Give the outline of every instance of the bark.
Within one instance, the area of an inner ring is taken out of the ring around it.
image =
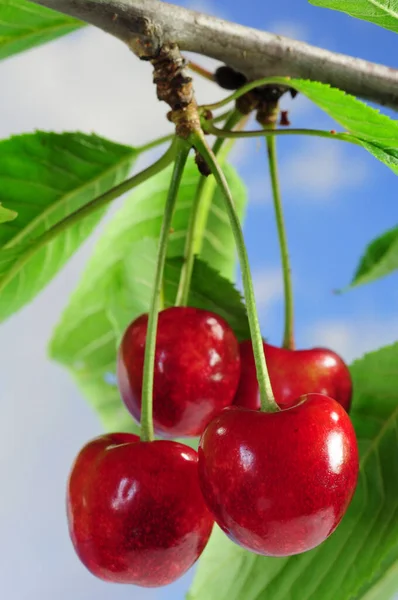
[[[98,27],[122,40],[141,57],[154,57],[163,45],[176,43],[182,51],[191,51],[217,59],[240,71],[252,80],[271,75],[288,76],[314,80],[329,84],[355,96],[398,110],[398,70],[357,58],[329,51],[295,40],[239,25],[157,0],[33,0],[38,4],[63,12]]]

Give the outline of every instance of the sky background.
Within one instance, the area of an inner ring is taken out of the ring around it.
[[[68,538],[64,507],[65,482],[72,461],[82,445],[102,431],[98,421],[64,370],[46,359],[46,343],[92,248],[98,233],[87,242],[51,284],[32,303],[0,327],[0,396],[3,408],[0,423],[0,469],[2,485],[0,505],[0,595],[8,600],[125,600],[181,600],[193,574],[162,590],[148,590],[104,583],[91,576],[78,561]],[[296,335],[298,347],[330,346],[348,360],[398,339],[398,291],[396,275],[338,296],[332,291],[346,286],[368,241],[398,223],[397,183],[393,173],[359,148],[326,140],[286,137],[278,141],[282,187],[293,272],[296,307]],[[0,63],[0,138],[37,129],[94,132],[115,141],[137,146],[171,130],[165,118],[167,106],[156,102],[149,64],[139,62],[120,42],[90,27],[66,38]],[[341,14],[312,7],[303,0],[281,0],[271,5],[253,1],[219,0],[215,2],[179,3],[248,25],[286,35],[333,50],[398,67],[395,34]],[[240,144],[232,159],[248,185],[249,202],[245,231],[254,277],[263,333],[274,344],[280,343],[283,329],[282,282],[263,143],[254,140]],[[331,120],[300,96],[293,101],[284,100],[281,108],[289,108],[293,127],[333,128]],[[199,102],[216,100],[222,94],[211,83],[194,80]]]

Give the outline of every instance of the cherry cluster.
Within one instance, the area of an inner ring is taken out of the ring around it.
[[[159,312],[153,384],[153,420],[156,433],[165,438],[201,436],[198,453],[186,445],[172,440],[141,441],[137,436],[125,433],[108,434],[93,440],[82,449],[73,466],[68,485],[67,503],[70,534],[77,553],[90,572],[105,580],[151,587],[172,583],[191,567],[206,546],[215,521],[234,542],[255,553],[270,556],[289,556],[312,549],[324,541],[338,526],[354,493],[358,474],[358,454],[355,434],[349,416],[352,388],[349,370],[340,357],[327,349],[287,350],[264,343],[264,351],[276,401],[281,410],[277,412],[262,412],[251,341],[238,342],[230,326],[218,314],[191,307],[172,307]],[[127,328],[121,343],[118,359],[118,377],[120,392],[126,406],[136,420],[140,421],[143,372],[148,316],[143,314]]]

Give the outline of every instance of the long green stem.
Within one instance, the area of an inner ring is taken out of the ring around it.
[[[152,441],[154,436],[152,415],[153,411],[153,380],[156,344],[156,338],[160,297],[162,289],[162,282],[167,249],[167,244],[171,226],[172,218],[180,184],[190,147],[184,139],[177,138],[175,146],[175,162],[165,207],[159,242],[156,271],[148,319],[144,364],[142,394],[141,417],[141,441]]]
[[[244,240],[243,234],[232,196],[225,177],[211,149],[209,148],[202,132],[196,132],[190,135],[190,140],[197,150],[200,152],[210,168],[223,194],[235,240],[241,268],[243,284],[255,361],[261,401],[262,410],[269,412],[277,412],[279,408],[275,401],[264,354],[262,338],[258,319],[253,285],[250,270],[249,262]]]
[[[244,115],[235,108],[228,116],[221,131],[228,131],[233,129],[237,125],[247,120],[249,115]],[[224,146],[224,151],[222,155],[223,160],[232,148],[232,144],[225,146],[223,139],[217,138],[214,143],[213,148],[213,152],[215,156],[220,155],[219,161],[221,161],[221,150]]]
[[[173,143],[163,156],[157,161],[147,168],[121,183],[88,203],[59,222],[39,237],[33,240],[26,248],[20,258],[15,261],[12,266],[0,280],[0,292],[10,282],[15,275],[35,253],[56,237],[61,233],[94,212],[104,207],[119,196],[137,186],[167,167],[173,160],[175,153],[174,145]],[[12,249],[17,250],[18,246]]]
[[[192,275],[195,259],[195,255],[200,252],[204,232],[216,184],[214,178],[201,176],[198,183],[196,190],[189,221],[184,253],[184,262],[181,271],[175,305],[180,306],[185,306],[188,302],[190,288]],[[221,165],[224,162],[228,153],[232,147],[233,143],[225,144],[225,139],[220,137],[216,139],[213,148],[213,154],[218,155]],[[231,129],[242,120],[243,116],[239,111],[235,110],[230,113],[227,119],[224,126],[227,130]]]
[[[212,110],[226,106],[243,95],[260,86],[269,85],[275,84],[278,85],[286,86],[287,88],[291,87],[290,77],[267,77],[261,79],[250,82],[241,87],[230,95],[219,101],[211,104],[202,105],[200,108],[204,108]]]
[[[294,335],[294,309],[290,262],[287,241],[286,231],[284,221],[281,195],[280,190],[277,161],[276,146],[276,140],[275,136],[266,137],[267,150],[272,191],[275,214],[277,226],[280,250],[283,274],[285,310],[285,321],[284,330],[283,347],[292,350],[295,348]]]
[[[240,138],[269,137],[279,136],[300,135],[319,137],[343,141],[358,145],[362,145],[355,137],[348,133],[334,133],[330,131],[301,128],[276,129],[245,131],[229,131],[215,127],[210,121],[208,121],[203,123],[203,129],[208,133],[218,137],[231,138],[235,139]]]

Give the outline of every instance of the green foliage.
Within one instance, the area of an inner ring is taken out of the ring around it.
[[[100,416],[106,429],[132,430],[132,421],[123,407],[116,386],[116,354],[118,341],[127,324],[140,314],[148,310],[154,275],[156,251],[166,196],[171,174],[171,167],[144,183],[130,195],[108,226],[98,242],[81,280],[55,331],[50,347],[51,356],[69,368],[78,384]],[[174,299],[191,207],[199,175],[194,161],[190,159],[184,174],[174,216],[168,251],[168,261],[165,273],[165,304],[170,305]],[[247,324],[239,296],[209,268],[200,263],[194,273],[192,300],[198,305],[216,309],[235,327],[240,319],[239,332],[245,336]],[[232,276],[235,264],[233,240],[220,193],[216,191],[205,230],[201,256],[225,276]],[[245,189],[235,171],[227,165],[226,172],[239,213],[242,218],[246,201]],[[209,277],[217,278],[215,287]],[[222,291],[227,292],[222,299]]]
[[[61,134],[37,132],[13,137],[0,143],[0,199],[8,208],[19,212],[16,219],[1,224],[0,230],[0,289],[0,320],[4,320],[32,299],[62,267],[87,237],[104,214],[104,210],[100,210],[84,219],[33,254],[31,242],[67,216],[124,179],[136,155],[135,149],[110,142],[97,136],[74,133]]]
[[[305,80],[292,80],[292,86],[306,96],[339,123],[348,131],[361,139],[379,143],[384,146],[398,147],[398,121],[390,119],[390,118],[352,96],[336,88],[331,87],[327,84]]]
[[[351,287],[371,282],[378,279],[386,276],[398,269],[398,227],[395,227],[372,241],[368,246],[358,266],[350,286]]]
[[[306,96],[339,123],[348,131],[362,140],[377,143],[383,146],[392,147],[398,147],[398,121],[393,120],[354,97],[338,89],[322,83],[306,80],[292,79],[290,83],[297,90]]]
[[[10,210],[4,207],[3,207],[0,202],[0,224],[3,223],[14,220],[17,216],[18,213],[12,210]]]
[[[83,26],[83,23],[61,13],[45,8],[24,0],[0,0],[0,60],[45,43],[69,33]]]
[[[387,165],[394,173],[398,175],[398,147],[384,147],[376,143],[368,143],[364,141],[361,141],[361,145],[372,154],[376,158]]]
[[[371,353],[351,365],[355,393],[352,415],[358,438],[361,457],[361,467],[357,491],[345,517],[335,533],[320,547],[304,554],[284,559],[260,557],[243,550],[228,540],[220,530],[216,530],[201,560],[191,591],[188,596],[189,600],[267,600],[337,600],[366,599],[388,600],[398,584],[398,458],[397,450],[398,435],[398,344]]]
[[[358,140],[358,143],[391,169],[398,175],[398,121],[390,118],[353,97],[340,90],[321,83],[306,80],[292,79],[288,84],[306,96],[339,123]]]
[[[332,9],[344,12],[356,18],[368,21],[380,26],[398,33],[398,0],[308,0],[314,5]]]

